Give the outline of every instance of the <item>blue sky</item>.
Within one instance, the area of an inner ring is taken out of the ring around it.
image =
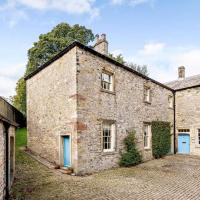
[[[19,77],[23,75],[27,59],[27,51],[38,38],[39,34],[48,32],[57,24],[61,22],[66,22],[72,25],[78,23],[92,29],[94,33],[106,33],[109,44],[109,51],[115,54],[122,53],[127,61],[131,61],[138,64],[144,64],[148,65],[148,69],[151,77],[161,82],[169,81],[177,78],[177,67],[183,64],[186,68],[186,75],[188,76],[200,73],[200,11],[200,0],[96,0],[0,0],[0,22],[1,26],[0,33],[0,42],[1,46],[0,51],[0,96],[8,97],[14,94],[15,85]]]

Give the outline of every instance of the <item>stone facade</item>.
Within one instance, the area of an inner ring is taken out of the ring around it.
[[[84,98],[78,100],[78,120],[87,126],[87,129],[78,132],[79,145],[78,146],[78,155],[79,171],[87,172],[96,171],[116,166],[118,166],[120,151],[123,150],[123,140],[129,130],[135,129],[137,134],[139,148],[142,152],[144,160],[152,159],[152,149],[144,150],[143,143],[143,129],[144,123],[150,123],[155,120],[169,121],[173,126],[173,109],[169,109],[168,99],[169,95],[174,95],[171,91],[164,88],[159,85],[146,80],[124,69],[95,56],[81,49],[77,49],[77,55],[79,59],[79,71],[77,75],[78,82],[78,94]],[[101,125],[104,120],[114,121],[116,126],[116,139],[115,150],[114,152],[104,153],[102,150],[102,143],[101,139],[102,135]],[[114,92],[110,93],[106,92],[101,89],[101,75],[104,70],[114,74]],[[147,85],[151,90],[151,103],[144,103],[144,86]]]
[[[4,129],[3,124],[0,120],[0,200],[2,200],[5,194],[5,142]]]
[[[176,92],[176,139],[177,137],[176,144],[177,149],[178,147],[177,141],[178,139],[178,130],[183,129],[188,129],[190,130],[189,135],[190,133],[190,153],[194,155],[200,155],[200,147],[198,135],[198,129],[200,129],[200,106],[199,102],[200,96],[200,87],[195,87],[193,88],[184,90]]]
[[[138,146],[142,153],[145,160],[152,159],[152,149],[144,150],[143,143],[143,131],[144,123],[150,123],[154,120],[159,120],[171,122],[173,134],[173,109],[169,108],[168,97],[173,95],[172,91],[163,86],[127,70],[108,61],[82,48],[75,46],[60,58],[55,61],[27,80],[27,113],[28,135],[28,147],[34,152],[50,161],[63,166],[63,145],[62,136],[67,135],[71,135],[71,165],[76,173],[89,173],[117,166],[119,161],[120,153],[123,148],[123,140],[129,130],[135,129],[137,134],[138,142]],[[107,153],[102,151],[102,122],[106,120],[113,121],[116,126],[115,151]],[[114,74],[114,92],[106,92],[101,90],[101,74],[104,69]],[[151,91],[151,103],[144,103],[144,86],[150,87]]]
[[[8,135],[8,175],[9,179],[8,186],[9,188],[7,189],[10,189],[14,179],[15,169],[15,127],[11,125],[8,130],[7,133],[5,132],[6,130],[4,126],[3,121],[0,120],[0,200],[3,200],[5,196],[6,190],[6,134],[9,134]]]
[[[50,161],[62,166],[63,162],[62,149],[62,136],[66,135],[70,135],[72,144],[71,161],[73,169],[77,169],[77,137],[76,130],[79,125],[77,122],[77,101],[76,66],[76,48],[73,48],[72,50],[33,77],[27,81],[27,117],[28,139],[28,148],[42,157]]]

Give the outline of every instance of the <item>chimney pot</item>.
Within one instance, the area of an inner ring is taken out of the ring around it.
[[[101,39],[106,41],[106,34],[101,34]]]
[[[100,38],[98,34],[96,36],[96,42],[94,46],[94,49],[100,53],[106,55],[108,55],[108,43],[106,39],[106,34],[101,34]]]
[[[184,66],[180,66],[178,69],[178,78],[181,80],[185,78],[185,67]]]

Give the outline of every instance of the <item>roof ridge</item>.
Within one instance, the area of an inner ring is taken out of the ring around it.
[[[56,55],[51,59],[41,66],[39,67],[34,71],[30,74],[25,77],[24,79],[27,80],[32,77],[39,72],[61,57],[74,47],[76,46],[90,52],[91,53],[102,58],[102,59],[106,60],[111,63],[121,67],[135,74],[136,75],[141,77],[147,80],[151,81],[156,84],[161,86],[162,87],[171,91],[173,91],[175,90],[162,83],[142,74],[139,72],[123,64],[122,64],[106,55],[100,53],[94,50],[94,49],[87,46],[83,44],[78,41],[75,41],[70,44],[64,49]]]

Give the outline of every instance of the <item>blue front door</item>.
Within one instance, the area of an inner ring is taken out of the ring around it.
[[[185,133],[182,133],[178,135],[178,153],[183,154],[189,154],[190,152],[190,135]]]
[[[63,139],[63,146],[64,150],[63,148],[64,163],[64,167],[69,167],[70,165],[70,136],[64,136]]]

